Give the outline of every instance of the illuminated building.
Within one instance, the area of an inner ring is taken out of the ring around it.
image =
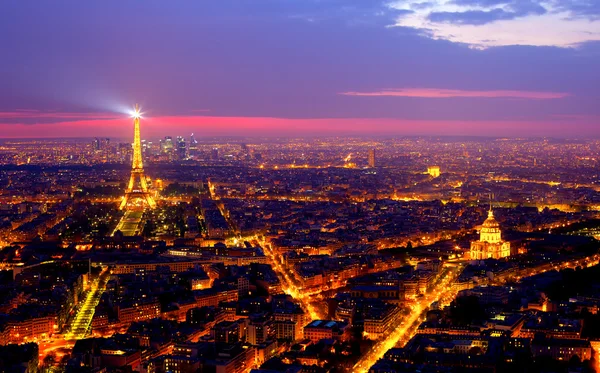
[[[127,305],[123,306],[117,306],[117,316],[120,322],[126,324],[156,318],[160,315],[160,305],[158,301],[151,301],[143,303],[131,303]]]
[[[44,316],[25,318],[21,318],[8,321],[6,325],[7,336],[5,337],[9,343],[17,343],[15,344],[41,340],[48,340],[57,330],[58,319],[56,315],[46,315]]]
[[[352,153],[351,153],[345,158],[344,159],[344,167],[347,168],[352,168],[356,167],[356,165],[353,161],[352,163]]]
[[[169,372],[176,373],[183,373],[200,371],[200,361],[197,357],[180,356],[176,356],[168,355],[165,359],[164,363],[165,367]]]
[[[260,366],[270,359],[276,356],[279,352],[278,342],[274,340],[270,340],[255,347],[256,355],[256,361],[255,359],[256,364]]]
[[[550,357],[555,360],[568,361],[575,355],[579,357],[580,361],[591,359],[592,355],[592,349],[590,341],[581,339],[563,339],[542,338],[532,341],[531,350],[534,359],[542,356]]]
[[[315,320],[304,327],[304,338],[312,341],[317,342],[323,339],[337,339],[344,340],[348,337],[349,327],[348,329],[349,324],[345,322],[341,322],[330,320]]]
[[[200,371],[204,372],[227,373],[248,373],[254,366],[257,353],[254,347],[249,347],[238,342],[228,344],[199,342],[201,343],[184,343],[176,344],[171,355],[167,355],[163,363],[158,360],[152,360],[148,372],[162,372],[166,371],[176,373],[190,373]]]
[[[186,143],[184,138],[180,136],[178,136],[176,141],[177,151],[177,156],[179,160],[185,160],[187,157],[187,148]]]
[[[94,150],[98,150],[107,149],[110,145],[110,139],[108,138],[101,139],[97,138],[95,138],[93,142],[93,146]]]
[[[278,339],[286,339],[294,341],[301,338],[302,334],[297,334],[297,323],[289,320],[277,320],[279,321],[274,321],[273,325],[275,329],[276,337]]]
[[[456,297],[458,298],[470,296],[477,297],[481,305],[504,305],[508,304],[509,298],[509,292],[507,288],[500,286],[479,286],[472,289],[461,290]]]
[[[164,140],[162,140],[160,141],[161,147],[161,151],[164,153],[169,153],[173,150],[174,146],[173,144],[173,140],[171,136],[165,136]]]
[[[190,285],[192,290],[199,290],[204,289],[210,287],[210,282],[211,282],[210,278],[206,277],[207,278],[193,278],[188,281],[190,281]]]
[[[119,143],[117,147],[117,155],[122,161],[129,160],[132,152],[132,147],[130,143]]]
[[[151,141],[150,143],[145,140],[141,140],[142,153],[145,155],[146,154],[148,154],[148,152],[151,147]]]
[[[431,177],[436,178],[440,176],[441,171],[439,166],[429,166],[427,172]]]
[[[145,201],[150,208],[154,208],[156,204],[148,189],[147,183],[143,167],[141,146],[140,133],[140,117],[141,115],[137,103],[134,115],[134,137],[133,150],[132,171],[128,186],[125,194],[125,198],[121,201],[120,209],[123,209],[134,199]]]
[[[419,334],[432,335],[455,335],[477,337],[481,336],[482,327],[472,326],[464,326],[433,323],[423,322],[425,323],[420,324],[416,332]]]
[[[364,333],[371,339],[377,339],[383,337],[389,333],[392,329],[396,320],[400,315],[400,309],[396,306],[391,304],[384,308],[367,308],[367,314],[364,318]]]
[[[105,346],[100,349],[100,353],[101,359],[103,366],[112,368],[121,367],[127,367],[136,372],[139,368],[141,363],[141,352],[137,350],[133,349],[125,349],[123,350],[118,347]]]
[[[210,289],[199,290],[195,291],[194,295],[196,302],[197,306],[201,307],[206,306],[218,306],[222,302],[237,302],[239,298],[237,289],[222,289],[208,288]]]
[[[241,332],[240,327],[240,323],[236,321],[223,321],[216,324],[213,328],[212,332],[214,339],[216,343],[227,343],[231,344],[239,341]]]
[[[266,342],[272,332],[272,327],[270,321],[262,318],[251,320],[249,325],[247,327],[247,342],[251,344],[256,345]]]
[[[375,298],[384,300],[391,303],[400,301],[400,288],[396,286],[389,286],[367,285],[359,285],[351,288],[350,293],[353,298]]]
[[[499,224],[495,219],[491,207],[488,213],[488,217],[483,224],[480,233],[480,240],[471,242],[470,253],[470,259],[474,260],[478,260],[491,258],[496,259],[502,258],[510,256],[510,243],[503,241]]]
[[[194,268],[195,265],[205,263],[205,261],[201,260],[190,260],[188,261],[155,261],[151,262],[127,263],[121,263],[115,264],[111,271],[112,274],[132,274],[136,272],[136,270],[143,269],[146,271],[156,271],[157,267],[164,266],[168,266],[171,272],[184,272],[190,269]]]
[[[303,338],[303,328],[309,320],[309,316],[304,313],[301,308],[297,308],[292,310],[288,310],[280,309],[275,311],[273,315],[273,319],[275,320],[276,333],[283,334],[290,336],[292,340],[297,340]],[[288,322],[289,323],[283,326],[276,324]],[[293,326],[293,332],[288,331]],[[290,322],[293,324],[289,324]],[[280,338],[279,336],[276,338]]]
[[[368,165],[371,169],[372,168],[376,167],[375,153],[375,149],[370,149],[369,152],[368,161]]]
[[[193,132],[190,137],[189,151],[189,155],[191,156],[195,156],[197,154],[198,150],[198,142],[195,138]]]

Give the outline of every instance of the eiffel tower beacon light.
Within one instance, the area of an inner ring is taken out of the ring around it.
[[[133,152],[131,176],[123,199],[120,206],[121,211],[124,209],[135,200],[142,200],[149,208],[156,208],[156,203],[150,192],[149,192],[143,166],[140,135],[140,123],[141,113],[138,104],[136,104],[133,116],[134,120],[134,133]]]

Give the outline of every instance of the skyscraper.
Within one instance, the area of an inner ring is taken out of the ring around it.
[[[375,149],[370,149],[369,151],[368,162],[368,166],[371,168],[375,168],[376,166],[375,153]]]
[[[99,139],[101,138],[95,138],[93,142],[93,146],[94,150],[97,150],[108,149],[110,145],[110,139],[108,138]]]
[[[171,136],[165,136],[163,141],[161,143],[161,151],[164,153],[170,153],[173,151],[174,147],[173,140]]]
[[[178,136],[176,140],[176,144],[177,156],[179,160],[183,160],[187,159],[187,148],[185,140],[182,136]]]
[[[190,137],[189,150],[189,156],[192,157],[196,155],[197,155],[198,149],[198,142],[195,138],[193,132]]]

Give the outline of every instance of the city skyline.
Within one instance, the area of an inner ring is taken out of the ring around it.
[[[102,6],[66,1],[31,6],[25,2],[0,4],[0,39],[12,52],[0,62],[0,77],[5,83],[0,91],[0,138],[107,136],[127,137],[128,110],[137,101],[147,110],[146,127],[150,137],[196,132],[198,136],[248,135],[281,136],[350,134],[355,135],[437,135],[599,137],[600,77],[596,67],[600,60],[598,7],[591,1],[569,2],[543,1],[433,1],[421,6],[414,1],[306,1],[301,4],[260,1],[250,6],[244,1],[181,2],[164,11],[158,2],[103,2]],[[130,26],[129,18],[135,17],[135,27]]]
[[[600,64],[600,0],[0,0],[0,258],[0,373],[600,373]]]

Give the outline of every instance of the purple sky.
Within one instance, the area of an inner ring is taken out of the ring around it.
[[[0,3],[0,137],[131,135],[127,111],[138,101],[144,109],[147,134],[156,135],[270,135],[367,134],[422,135],[474,135],[600,137],[600,2],[596,0],[489,0],[386,1],[370,0],[115,0],[93,1],[69,0],[7,0]]]

